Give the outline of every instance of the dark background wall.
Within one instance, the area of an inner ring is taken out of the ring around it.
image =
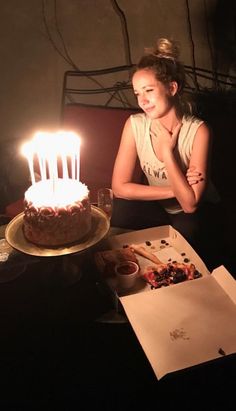
[[[59,118],[63,76],[65,71],[76,67],[82,70],[103,68],[137,62],[145,47],[152,46],[156,38],[162,36],[172,36],[181,43],[181,58],[185,64],[212,70],[216,63],[216,54],[218,59],[218,69],[227,73],[236,69],[231,64],[233,52],[235,54],[235,27],[233,23],[235,9],[234,0],[122,0],[30,0],[1,0],[0,24],[1,48],[1,62],[0,67],[1,83],[0,104],[1,126],[0,141],[27,138],[35,129],[58,125]],[[126,19],[129,41],[128,45],[121,22],[117,7],[123,12]]]

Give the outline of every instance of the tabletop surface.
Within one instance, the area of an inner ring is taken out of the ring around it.
[[[112,410],[124,409],[124,402],[129,410],[143,403],[147,407],[156,405],[157,397],[159,403],[172,406],[176,404],[176,398],[181,399],[182,409],[187,409],[186,391],[195,398],[197,388],[199,401],[203,401],[202,396],[207,395],[213,404],[214,400],[224,399],[225,409],[230,409],[236,380],[236,361],[235,356],[226,357],[221,360],[172,374],[158,381],[128,321],[114,323],[98,321],[114,308],[110,294],[104,288],[93,262],[93,249],[89,249],[85,253],[63,257],[35,258],[28,261],[23,272],[13,280],[0,283],[0,310],[1,316],[0,371],[3,382],[0,404],[18,407],[29,406],[31,410],[36,403],[40,410],[58,401],[67,409],[73,409],[74,404],[79,404],[83,400],[94,409],[100,405],[103,409]],[[111,229],[110,234],[120,234],[120,229]],[[182,392],[178,391],[180,387],[184,387]]]

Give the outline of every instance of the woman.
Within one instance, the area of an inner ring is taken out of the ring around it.
[[[197,240],[200,232],[202,216],[206,214],[206,205],[218,201],[218,196],[209,178],[209,164],[211,141],[211,135],[210,130],[204,122],[191,114],[190,105],[184,104],[182,96],[185,80],[184,67],[178,60],[179,50],[175,43],[166,39],[159,39],[155,49],[142,57],[132,78],[133,89],[139,105],[143,112],[130,116],[125,125],[114,167],[112,183],[112,188],[115,196],[113,217],[111,221],[112,225],[120,226],[133,229],[168,224],[177,229],[193,246],[197,247]],[[137,157],[149,184],[136,184],[132,179]]]

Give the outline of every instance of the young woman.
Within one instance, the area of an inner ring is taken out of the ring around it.
[[[200,119],[192,115],[189,104],[185,103],[182,97],[185,81],[184,67],[178,60],[179,51],[176,43],[166,39],[158,39],[156,48],[142,57],[132,78],[133,89],[142,113],[131,115],[125,124],[113,172],[112,187],[115,198],[114,203],[114,210],[111,222],[112,225],[135,229],[159,225],[170,224],[180,232],[196,248],[202,225],[202,217],[207,215],[206,210],[210,204],[219,201],[217,193],[209,178],[209,165],[211,141],[211,132],[207,125]],[[137,184],[132,180],[137,158],[146,177],[148,184]]]

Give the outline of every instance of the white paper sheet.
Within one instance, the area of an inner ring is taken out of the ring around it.
[[[221,357],[223,352],[227,355],[236,352],[236,307],[234,303],[217,282],[213,276],[207,276],[199,279],[174,286],[128,296],[120,298],[130,322],[151,364],[158,379],[168,373]]]
[[[120,295],[120,299],[129,320],[151,364],[158,379],[169,373],[186,368],[231,354],[236,352],[236,282],[223,266],[216,269],[211,275],[204,263],[194,250],[180,234],[170,226],[163,226],[122,234],[108,238],[108,248],[118,248],[128,244],[140,244],[156,254],[160,260],[166,263],[169,259],[181,262],[186,257],[194,264],[204,277],[154,290],[143,284],[138,283],[136,288],[124,297]],[[142,257],[138,257],[141,269],[150,263]],[[167,241],[167,246],[162,247],[162,239]],[[152,242],[151,246],[147,248],[146,241]]]

